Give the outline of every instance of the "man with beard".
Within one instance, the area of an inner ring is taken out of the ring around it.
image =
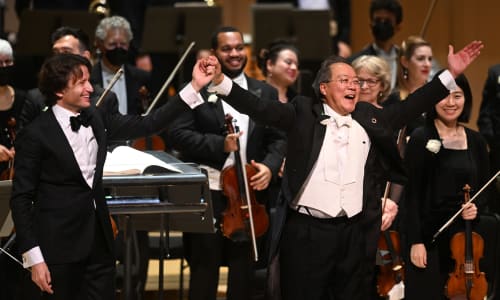
[[[228,204],[228,198],[222,193],[221,172],[224,168],[234,163],[234,151],[239,148],[243,162],[250,164],[256,168],[256,174],[248,179],[249,185],[256,193],[257,200],[261,202],[266,200],[267,189],[272,179],[276,177],[283,159],[286,145],[283,133],[274,128],[257,124],[246,115],[241,113],[204,88],[198,94],[194,91],[187,93],[185,88],[180,94],[183,99],[199,99],[204,102],[195,109],[180,115],[168,131],[167,142],[179,152],[183,160],[197,163],[208,172],[216,229],[216,234],[184,233],[185,255],[190,266],[190,281],[189,300],[216,299],[220,265],[226,264],[229,268],[227,294],[227,299],[240,300],[249,299],[251,295],[254,267],[251,242],[249,238],[242,241],[234,241],[225,237],[221,232],[222,214]],[[212,36],[212,52],[221,62],[222,72],[238,85],[263,99],[278,101],[277,91],[269,85],[246,76],[243,71],[247,61],[247,54],[241,32],[232,27],[221,27]],[[231,114],[237,121],[237,126],[241,129],[240,133],[227,134],[224,126],[225,114]],[[261,252],[259,257],[266,257]]]
[[[378,56],[386,60],[390,67],[392,76],[391,83],[391,88],[394,88],[396,81],[397,67],[398,47],[394,41],[394,36],[400,29],[403,16],[402,11],[402,7],[399,0],[372,0],[370,4],[370,25],[373,38],[373,42],[358,52],[352,55],[349,59],[350,62],[363,55],[369,55]]]
[[[124,66],[124,73],[111,89],[118,96],[119,110],[120,114],[131,114],[136,115],[144,112],[143,101],[143,95],[140,91],[142,87],[148,87],[150,78],[150,73],[143,70],[139,69],[128,63],[130,42],[133,38],[133,34],[129,22],[124,18],[120,16],[113,16],[102,19],[98,25],[95,32],[96,46],[100,54],[100,60],[94,65],[91,75],[91,83],[106,87],[120,67]]]

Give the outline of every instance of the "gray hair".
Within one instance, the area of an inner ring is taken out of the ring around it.
[[[391,91],[391,71],[387,62],[383,59],[377,56],[369,55],[362,55],[353,61],[352,66],[357,74],[361,69],[365,69],[379,80],[381,81],[383,88],[382,95],[378,101],[383,101],[387,97]]]
[[[9,42],[3,39],[0,39],[0,54],[10,56],[12,59],[13,57],[13,51],[11,46]]]
[[[111,17],[107,17],[101,20],[96,29],[95,35],[96,39],[102,41],[106,38],[107,32],[111,29],[124,29],[128,37],[128,43],[133,39],[133,34],[131,29],[130,24],[124,17],[118,16],[113,16]]]

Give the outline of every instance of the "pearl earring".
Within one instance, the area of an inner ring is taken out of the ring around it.
[[[407,68],[403,68],[403,76],[406,81],[408,78],[408,69]]]

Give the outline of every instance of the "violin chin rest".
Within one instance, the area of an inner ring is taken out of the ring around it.
[[[245,231],[241,230],[240,230],[232,233],[230,239],[235,242],[247,242],[249,241],[249,237],[247,233]]]

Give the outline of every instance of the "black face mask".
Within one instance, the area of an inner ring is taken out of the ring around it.
[[[116,66],[120,66],[126,63],[128,59],[128,51],[125,49],[117,47],[117,48],[110,50],[106,50],[105,55],[108,60],[112,65]]]
[[[4,86],[10,83],[13,73],[13,65],[9,66],[3,67],[0,67],[0,86]]]
[[[372,32],[376,40],[381,41],[386,41],[393,37],[394,33],[394,27],[391,22],[387,21],[376,20],[372,25]]]

